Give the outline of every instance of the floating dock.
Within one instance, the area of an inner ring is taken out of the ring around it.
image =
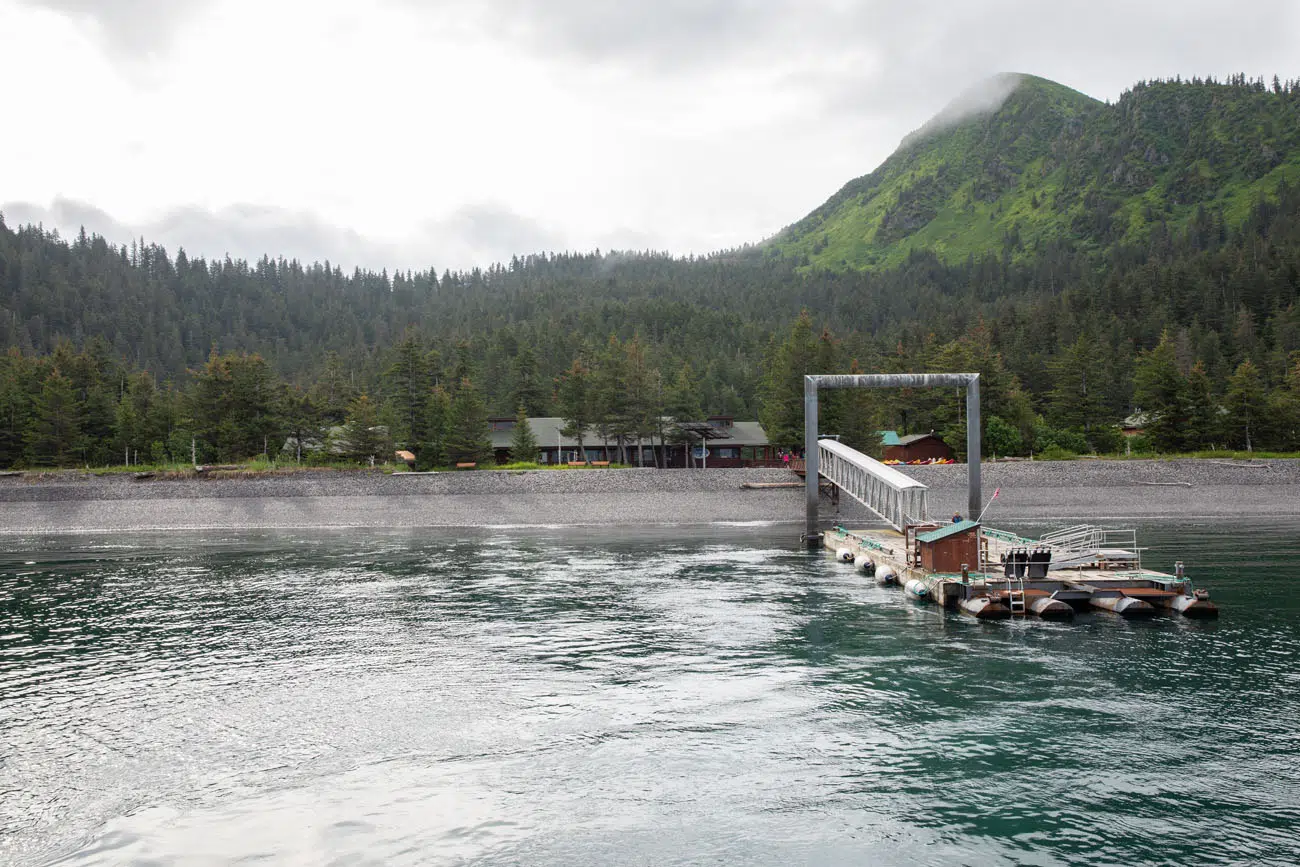
[[[1069,620],[1077,611],[1098,609],[1129,618],[1149,617],[1164,611],[1202,619],[1218,616],[1206,590],[1194,588],[1179,562],[1174,576],[1144,568],[1135,531],[1080,525],[1032,539],[981,525],[980,520],[935,521],[929,514],[926,485],[834,439],[815,437],[818,387],[967,385],[969,454],[979,456],[978,374],[929,375],[805,376],[806,450],[805,484],[807,495],[805,544],[833,550],[840,561],[852,562],[882,585],[898,585],[911,597],[987,620],[1026,616]],[[823,485],[828,485],[835,500],[842,492],[878,516],[889,528],[850,531],[840,526],[825,534],[818,529],[818,506]],[[967,465],[970,514],[981,516],[986,509],[980,494],[978,458]]]
[[[881,584],[899,586],[914,600],[932,602],[986,621],[1025,616],[1069,620],[1079,611],[1104,610],[1130,619],[1171,612],[1194,618],[1217,618],[1218,610],[1205,590],[1195,589],[1179,563],[1173,576],[1142,567],[1135,531],[1076,526],[1034,540],[966,520],[950,524],[923,522],[905,524],[902,531],[881,528],[850,531],[839,526],[822,536],[823,546]]]

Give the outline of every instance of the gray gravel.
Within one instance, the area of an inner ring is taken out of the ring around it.
[[[319,471],[251,478],[151,480],[73,473],[0,477],[0,532],[19,533],[214,528],[629,525],[734,522],[802,522],[804,494],[797,488],[742,490],[742,483],[789,482],[795,477],[785,470],[633,470],[488,472],[421,474]],[[985,499],[999,486],[1002,492],[988,513],[988,522],[1029,520],[1201,518],[1300,515],[1300,462],[1268,460],[1255,469],[1237,464],[1187,460],[1111,462],[1093,461],[987,464],[983,469]],[[931,512],[938,516],[965,509],[965,465],[909,467],[905,471],[929,486]],[[871,515],[844,497],[838,510],[827,502],[821,511],[825,523],[866,523]]]
[[[986,504],[996,489],[1002,491],[986,510],[985,523],[1034,520],[1061,522],[1113,519],[1146,520],[1300,516],[1300,460],[1223,461],[1201,460],[1138,461],[1079,460],[1066,462],[1034,461],[986,464],[981,469],[983,494]],[[928,503],[932,515],[941,516],[967,512],[966,465],[933,465],[901,468],[929,487]],[[841,517],[845,523],[869,519],[869,513],[841,502]]]
[[[97,475],[78,472],[67,472],[0,477],[0,502],[39,502],[73,500],[134,500],[174,499],[429,496],[509,494],[587,494],[610,493],[631,494],[735,491],[746,482],[787,482],[798,479],[786,470],[706,470],[604,469],[590,470],[490,471],[386,474],[376,471],[307,470],[251,477],[221,477],[199,476],[174,479],[157,478],[137,481],[131,474]]]
[[[744,490],[744,482],[790,482],[795,477],[785,470],[699,470],[663,471],[634,469],[578,471],[479,471],[470,473],[394,474],[320,471],[250,478],[155,480],[137,481],[129,476],[95,476],[80,473],[0,478],[0,527],[9,533],[226,528],[616,525],[789,521],[801,515],[802,493],[799,489]]]
[[[997,487],[1072,488],[1108,488],[1166,484],[1201,486],[1283,486],[1300,484],[1300,460],[1271,460],[1249,461],[1183,459],[1114,461],[1098,460],[1010,462],[981,465],[983,484],[991,490]],[[966,482],[966,465],[930,465],[899,468],[932,488],[964,486]]]

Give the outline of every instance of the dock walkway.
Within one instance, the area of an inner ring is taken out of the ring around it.
[[[975,525],[979,534],[979,562],[964,565],[962,572],[935,572],[921,567],[915,536],[945,525],[929,523],[906,526],[903,532],[887,528],[854,530],[837,527],[823,536],[823,545],[843,560],[850,560],[883,585],[899,585],[915,600],[931,601],[982,619],[1002,619],[1022,615],[1034,615],[1049,619],[1070,619],[1077,610],[1100,609],[1131,618],[1153,616],[1161,610],[1177,612],[1190,617],[1215,617],[1218,611],[1205,592],[1193,589],[1191,580],[1183,575],[1171,575],[1141,567],[1139,547],[1104,545],[1085,547],[1066,542],[1062,536],[1028,539],[1009,532]],[[1116,532],[1092,528],[1069,528],[1088,540],[1112,541]],[[1133,539],[1132,531],[1119,531],[1123,538]]]

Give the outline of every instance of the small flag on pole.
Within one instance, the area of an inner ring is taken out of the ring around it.
[[[990,499],[986,504],[976,520],[977,523],[982,522],[983,517],[992,503],[998,496],[1000,492],[1000,487],[998,487]]]

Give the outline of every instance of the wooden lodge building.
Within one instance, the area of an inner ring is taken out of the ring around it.
[[[627,463],[636,466],[733,468],[759,466],[781,466],[775,447],[770,444],[760,424],[755,421],[736,421],[732,416],[711,416],[704,422],[682,423],[665,422],[669,443],[665,445],[655,438],[653,445],[648,441],[624,443]],[[584,460],[576,439],[562,435],[563,419],[556,417],[528,418],[539,447],[538,461],[545,464],[564,463]],[[490,434],[496,461],[503,464],[510,461],[509,451],[516,419],[512,417],[489,418]],[[618,442],[604,440],[595,429],[589,429],[583,443],[587,461],[617,462],[619,458]],[[679,429],[678,437],[690,437],[690,445],[671,442]],[[707,442],[707,455],[701,455],[701,442]]]

